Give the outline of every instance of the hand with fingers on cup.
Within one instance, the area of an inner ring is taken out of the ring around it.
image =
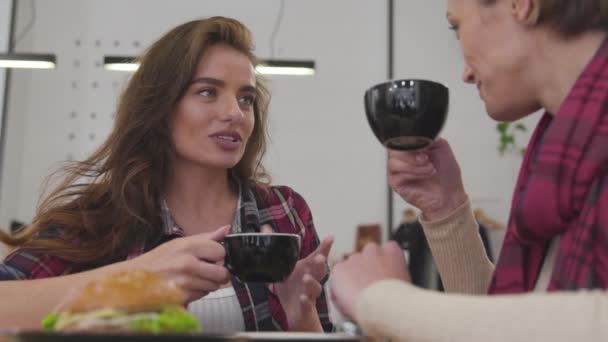
[[[133,259],[116,264],[116,268],[124,270],[139,269],[159,273],[174,281],[185,292],[188,303],[200,298],[218,289],[230,280],[230,275],[224,265],[225,250],[221,242],[230,230],[230,226],[224,226],[214,231],[171,240]]]
[[[322,282],[328,274],[329,269],[327,262],[330,251],[334,240],[333,236],[329,236],[321,241],[318,247],[311,253],[297,262],[292,272],[285,281],[278,283],[270,284],[269,288],[278,298],[282,305],[286,315],[288,326],[292,329],[302,325],[305,320],[317,316],[315,303],[317,298],[322,294]],[[261,228],[261,232],[272,233],[272,228],[266,225]]]
[[[389,183],[392,189],[400,195],[404,200],[420,209],[424,219],[432,221],[444,218],[467,201],[467,197],[462,181],[460,169],[449,144],[446,140],[440,138],[427,149],[416,151],[405,151],[389,150],[389,154],[387,166]]]

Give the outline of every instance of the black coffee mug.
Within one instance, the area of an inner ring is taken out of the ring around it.
[[[299,235],[295,234],[269,233],[239,233],[235,234],[230,234],[225,237],[223,243],[226,251],[225,262],[225,266],[230,272],[242,282],[262,282],[271,283],[284,281],[291,273],[299,259],[301,242]]]
[[[368,89],[364,95],[365,111],[371,129],[380,142],[388,148],[400,150],[415,150],[424,148],[432,144],[439,134],[446,121],[449,103],[449,91],[447,87],[439,83],[427,80],[408,79],[390,81],[376,85]]]

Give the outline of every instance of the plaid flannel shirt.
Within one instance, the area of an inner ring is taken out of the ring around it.
[[[238,208],[232,226],[232,232],[247,231],[258,231],[262,225],[269,224],[275,232],[300,234],[301,238],[301,249],[300,258],[304,258],[315,250],[320,242],[314,226],[310,210],[304,199],[289,187],[275,186],[266,191],[258,186],[240,182]],[[287,323],[285,313],[276,295],[269,290],[266,283],[242,283],[232,276],[231,281],[240,303],[247,331],[266,331],[287,330]],[[24,249],[19,249],[8,255],[0,267],[0,280],[35,279],[64,275],[84,270],[72,262],[47,254],[40,254]],[[184,236],[184,231],[176,225],[167,206],[163,203],[162,207],[163,227],[163,235],[161,240],[153,244],[146,243],[143,238],[131,248],[128,258],[133,258],[146,252],[164,242]],[[326,298],[324,290],[316,303],[317,310],[324,331],[334,330],[329,318]]]
[[[536,285],[550,242],[559,236],[559,247],[547,291],[563,291],[585,289],[608,289],[608,49],[607,38],[582,72],[555,115],[546,113],[538,125],[528,146],[513,198],[509,225],[489,293],[494,294],[512,294],[532,291]]]

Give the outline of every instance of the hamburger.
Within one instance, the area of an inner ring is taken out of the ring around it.
[[[109,275],[91,282],[71,297],[69,301],[63,305],[59,312],[50,313],[41,323],[45,329],[51,331],[79,331],[149,333],[155,334],[170,333],[183,333],[200,332],[200,327],[197,319],[189,314],[184,308],[185,294],[175,283],[156,273],[144,271],[123,271]]]

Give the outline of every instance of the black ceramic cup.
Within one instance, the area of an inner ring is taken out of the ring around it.
[[[284,281],[290,275],[299,259],[300,249],[300,236],[296,234],[266,233],[240,233],[236,234],[230,234],[225,237],[223,243],[226,251],[225,262],[225,266],[230,272],[242,282],[262,282],[271,283]]]
[[[388,148],[400,150],[413,150],[422,149],[432,144],[439,134],[446,120],[449,103],[449,92],[447,87],[439,83],[427,80],[408,79],[390,81],[376,85],[368,89],[364,95],[365,111],[371,129],[380,142]]]

